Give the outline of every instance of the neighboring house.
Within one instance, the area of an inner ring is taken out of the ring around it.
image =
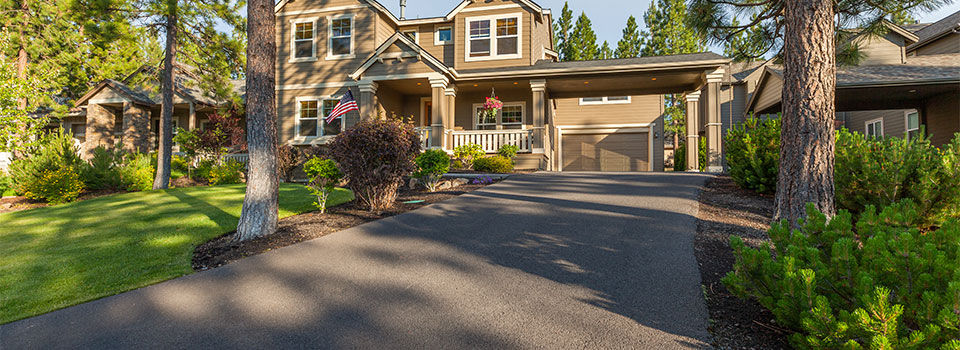
[[[101,82],[75,102],[76,107],[70,110],[67,116],[59,120],[53,127],[58,126],[71,133],[81,146],[81,155],[88,157],[92,155],[92,150],[98,146],[114,147],[118,146],[128,151],[147,152],[156,149],[158,142],[159,121],[161,113],[161,101],[159,77],[159,69],[153,66],[143,66],[120,81],[109,79]],[[189,68],[179,64],[176,68],[176,86],[174,98],[173,126],[191,130],[199,128],[221,103],[192,87],[196,79]],[[235,88],[242,91],[242,82],[235,82]]]
[[[503,144],[519,145],[518,167],[563,171],[663,171],[663,93],[683,93],[687,94],[689,129],[684,137],[693,142],[704,136],[710,148],[712,172],[721,170],[721,85],[729,60],[713,53],[558,63],[554,45],[551,11],[528,0],[469,0],[460,2],[444,17],[410,19],[398,18],[375,0],[282,0],[276,5],[278,50],[277,91],[281,143],[292,145],[321,145],[361,119],[395,116],[410,117],[419,129],[427,146],[449,150],[473,142],[492,154]],[[348,89],[356,96],[361,109],[329,124],[322,120]],[[495,118],[480,119],[477,114],[482,103],[493,91],[506,105]]]
[[[935,145],[946,144],[960,129],[960,37],[957,33],[960,20],[960,11],[932,24],[907,26],[914,32],[889,23],[890,30],[882,37],[858,37],[861,48],[867,56],[861,65],[850,67],[838,67],[837,72],[837,125],[870,136],[885,136],[910,137],[924,130]],[[746,111],[760,114],[779,112],[782,83],[782,67],[768,63],[761,71],[755,93],[751,95]]]

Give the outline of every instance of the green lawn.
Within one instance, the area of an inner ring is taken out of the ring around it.
[[[235,229],[241,209],[245,187],[241,185],[213,186],[119,194],[64,205],[0,214],[0,325],[9,322],[137,288],[191,273],[192,252],[197,245]],[[280,216],[285,217],[314,210],[313,203],[315,199],[304,186],[282,183],[280,191]],[[337,190],[330,199],[331,206],[353,200],[349,190]]]

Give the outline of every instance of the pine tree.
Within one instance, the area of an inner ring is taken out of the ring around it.
[[[614,54],[617,58],[631,58],[639,56],[642,45],[642,39],[637,21],[635,17],[631,15],[628,19],[626,26],[623,31],[623,35],[617,45],[617,48]]]
[[[798,220],[806,216],[805,205],[810,202],[820,211],[831,215],[835,212],[834,167],[835,131],[834,132],[836,72],[839,57],[857,57],[850,54],[846,38],[835,28],[859,28],[860,33],[881,33],[885,31],[883,20],[896,12],[931,11],[945,4],[943,0],[886,0],[872,1],[850,0],[774,0],[759,2],[752,0],[692,0],[690,4],[691,24],[717,42],[723,42],[749,28],[761,27],[765,33],[767,52],[772,51],[783,58],[782,122],[780,168],[777,184],[775,217],[797,226]],[[733,27],[732,22],[745,13],[751,13],[750,21]]]
[[[724,56],[728,57],[737,62],[751,61],[761,59],[767,52],[767,42],[764,29],[760,27],[750,27],[738,32],[731,36],[730,39],[724,42]],[[739,26],[739,23],[735,18],[732,23],[735,26]]]
[[[597,37],[595,32],[592,27],[592,21],[582,12],[578,19],[570,37],[570,42],[576,47],[572,51],[571,56],[565,60],[572,61],[594,60],[600,58],[600,50],[597,44]]]
[[[223,21],[237,29],[243,27],[243,18],[238,12],[245,2],[229,0],[76,0],[76,9],[83,12],[88,19],[84,27],[104,37],[114,35],[115,29],[126,23],[132,23],[163,33],[165,42],[161,82],[161,111],[159,135],[158,164],[153,189],[164,189],[169,187],[172,146],[172,122],[175,82],[179,81],[175,76],[179,62],[186,61],[197,68],[197,75],[212,85],[224,85],[231,73],[242,72],[243,58],[238,50],[244,46],[236,41],[243,39],[242,35],[227,35],[216,30],[217,24]],[[215,91],[229,91],[225,86]]]
[[[600,50],[600,53],[599,58],[605,60],[614,58],[614,53],[609,44],[607,41],[604,41]]]
[[[573,26],[573,13],[566,1],[565,3],[560,16],[554,25],[555,38],[557,42],[556,46],[560,61],[566,61],[570,60],[568,57],[577,56],[576,47],[570,40],[571,33]]]
[[[42,94],[41,83],[43,76],[27,75],[25,79],[20,78],[17,64],[8,59],[3,53],[5,49],[13,46],[0,34],[0,151],[6,152],[13,151],[22,151],[31,145],[46,124],[43,119],[36,119],[28,112],[36,107],[33,103],[37,102]],[[28,104],[26,106],[22,105],[25,100]]]

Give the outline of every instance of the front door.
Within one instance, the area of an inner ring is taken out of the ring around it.
[[[422,100],[421,126],[432,126],[432,100]]]

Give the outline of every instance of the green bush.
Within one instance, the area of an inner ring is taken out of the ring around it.
[[[449,171],[451,161],[449,156],[445,151],[438,149],[429,149],[417,157],[415,161],[419,169],[413,176],[419,179],[430,192],[435,192],[443,175]]]
[[[152,163],[150,154],[137,153],[129,155],[124,161],[120,169],[120,173],[123,185],[127,191],[146,191],[152,189],[155,175],[155,169]]]
[[[415,130],[412,124],[396,120],[373,119],[368,121],[363,121],[338,135],[329,145],[329,153],[349,179],[349,185],[359,204],[373,211],[380,211],[390,207],[394,204],[401,181],[416,170],[415,157],[421,153],[420,136]]]
[[[505,157],[509,159],[514,159],[519,151],[519,146],[515,145],[507,145],[503,145],[497,150],[497,154],[501,156]]]
[[[194,169],[192,173],[192,179],[196,181],[209,182],[212,170],[214,166],[214,161],[209,159],[200,160]]]
[[[27,198],[42,199],[53,205],[71,202],[77,199],[84,189],[84,184],[76,170],[71,167],[63,167],[56,170],[47,170],[43,171],[40,181],[35,183],[36,187],[30,188],[26,194]]]
[[[682,141],[675,151],[674,158],[674,171],[686,171],[686,143]],[[708,152],[706,143],[706,139],[701,137],[699,140],[699,159],[700,165],[699,167],[700,171],[706,171],[707,157]]]
[[[210,171],[209,180],[210,185],[238,184],[243,182],[243,171],[246,165],[245,164],[234,159],[229,159],[218,165],[214,165]]]
[[[468,169],[473,167],[474,161],[485,156],[485,153],[480,145],[476,144],[467,144],[465,145],[458,146],[453,149],[454,156],[458,161],[461,168]]]
[[[190,177],[192,171],[191,162],[187,157],[174,155],[171,158],[171,179],[177,179],[185,176]]]
[[[911,224],[921,219],[919,207],[909,199],[887,207],[878,214],[873,206],[866,207],[855,227],[850,213],[842,209],[832,220],[809,206],[806,220],[801,221],[800,230],[792,231],[786,221],[774,224],[768,233],[773,244],[762,249],[749,248],[737,235],[730,238],[736,260],[732,271],[722,281],[736,295],[755,299],[773,313],[778,323],[797,331],[789,339],[796,348],[836,349],[840,348],[853,349],[869,347],[875,349],[960,349],[960,229],[960,221],[950,220],[937,230],[922,233]]]
[[[120,149],[109,149],[102,146],[97,146],[93,151],[93,156],[89,161],[82,164],[80,168],[80,174],[86,188],[94,190],[116,190],[123,187],[120,171],[120,167],[122,166],[125,153]]]
[[[473,169],[478,172],[499,173],[510,173],[513,171],[514,165],[511,159],[498,155],[489,157],[481,158],[474,160]]]
[[[731,177],[740,187],[753,190],[760,193],[775,193],[779,167],[780,135],[780,118],[775,118],[763,120],[750,116],[743,124],[733,126],[727,133],[725,147],[727,163]]]
[[[13,181],[11,177],[4,173],[0,171],[0,198],[4,197],[8,192],[13,192]]]
[[[908,198],[915,202],[921,218],[917,225],[935,225],[950,217],[957,217],[960,200],[960,164],[957,160],[960,153],[960,134],[949,144],[939,149],[934,146],[924,137],[915,137],[910,140],[892,137],[878,138],[869,137],[842,129],[837,135],[835,169],[836,199],[838,207],[860,214],[867,206],[884,207]]]
[[[335,187],[343,177],[343,175],[334,160],[316,157],[309,160],[303,166],[304,171],[310,179],[308,186],[313,194],[317,197],[317,202],[314,203],[320,211],[321,214],[325,213],[326,204],[330,194],[334,191]]]
[[[78,155],[78,151],[71,136],[61,129],[58,131],[44,136],[37,142],[37,146],[25,150],[23,154],[12,162],[9,168],[15,192],[35,200],[50,200],[45,195],[58,192],[43,182],[49,180],[57,180],[59,184],[70,186],[61,189],[66,195],[55,195],[56,199],[69,198],[74,189],[71,183],[63,179],[71,173],[76,174],[84,162]]]

